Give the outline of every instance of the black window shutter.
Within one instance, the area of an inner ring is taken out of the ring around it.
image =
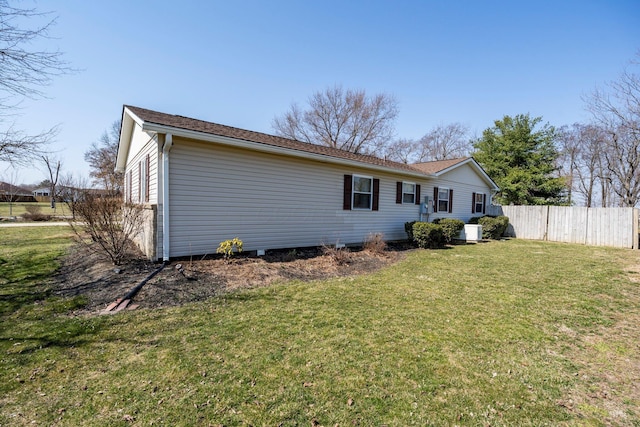
[[[485,214],[486,212],[486,194],[483,194],[483,200],[482,213]]]
[[[372,210],[374,211],[378,211],[379,209],[379,192],[380,180],[374,178],[373,181],[373,191]]]
[[[418,184],[416,184],[415,187],[415,204],[418,205],[420,204],[421,190],[421,186]]]
[[[343,204],[343,210],[351,210],[352,190],[352,175],[344,175],[344,181]]]
[[[434,206],[433,210],[434,212],[438,212],[438,199],[439,189],[438,187],[434,187],[434,191],[433,202]]]
[[[453,189],[450,189],[449,192],[449,213],[452,213],[453,207]]]
[[[401,204],[403,200],[403,183],[401,182],[397,182],[396,185],[396,204]]]
[[[476,194],[474,191],[472,194],[472,206],[471,213],[476,213],[475,207],[476,205]]]

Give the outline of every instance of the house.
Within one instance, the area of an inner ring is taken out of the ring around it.
[[[39,188],[32,191],[33,198],[34,197],[38,202],[43,202],[51,200],[50,199],[50,189],[48,188]]]
[[[136,242],[150,259],[161,260],[199,254],[214,253],[221,241],[239,237],[248,251],[336,244],[361,244],[369,233],[383,233],[386,240],[405,240],[404,222],[415,220],[430,220],[445,217],[467,220],[484,212],[498,188],[473,158],[466,158],[410,165],[213,123],[124,105],[116,168],[125,173],[125,201],[144,205],[146,223]]]
[[[31,195],[30,191],[12,184],[0,181],[0,202],[30,202],[35,201]]]

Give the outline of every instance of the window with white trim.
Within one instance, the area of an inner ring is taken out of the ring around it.
[[[443,188],[438,188],[437,211],[440,212],[449,212],[450,202],[450,192],[448,188]]]
[[[415,200],[416,194],[416,184],[412,183],[404,182],[402,184],[402,203],[413,204],[415,204],[416,198]]]
[[[129,170],[126,175],[125,180],[125,202],[127,203],[131,203],[132,201],[132,172],[133,171]]]
[[[148,202],[147,197],[147,190],[148,169],[147,171],[148,165],[146,159],[139,162],[139,168],[140,172],[139,177],[139,193],[138,191],[139,198],[138,203],[144,203]]]
[[[372,209],[373,189],[373,178],[363,176],[353,175],[353,187],[352,209]]]
[[[484,211],[484,199],[485,195],[482,193],[474,193],[475,195],[475,200],[474,213],[483,213]]]

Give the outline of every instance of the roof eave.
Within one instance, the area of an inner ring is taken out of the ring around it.
[[[268,153],[291,156],[321,162],[361,168],[417,178],[426,179],[433,178],[434,175],[416,171],[414,172],[362,162],[354,160],[344,159],[316,153],[312,153],[294,149],[239,139],[201,132],[148,122],[144,122],[141,128],[145,131],[160,133],[169,133],[176,136],[209,142],[213,142],[235,147]]]
[[[126,165],[127,157],[129,150],[133,133],[133,130],[135,123],[141,126],[145,123],[125,105],[123,109],[117,156],[115,170],[118,172],[124,172]]]

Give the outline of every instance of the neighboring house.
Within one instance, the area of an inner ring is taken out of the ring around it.
[[[34,201],[30,191],[14,185],[4,182],[0,182],[0,201],[5,202],[30,202]]]
[[[313,246],[324,244],[361,244],[369,233],[383,233],[386,240],[405,240],[404,222],[449,217],[468,221],[470,217],[482,215],[498,188],[473,158],[467,158],[409,165],[222,125],[130,106],[124,106],[116,168],[125,174],[125,201],[145,205],[145,228],[136,241],[149,258],[156,260],[215,252],[220,242],[237,237],[242,240],[246,251]]]
[[[38,202],[42,202],[49,201],[50,199],[50,189],[48,188],[39,188],[32,191],[33,196]]]

